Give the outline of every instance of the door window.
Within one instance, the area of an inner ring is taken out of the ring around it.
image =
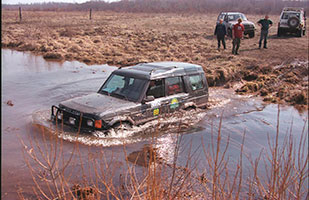
[[[156,98],[164,97],[165,96],[164,93],[164,87],[163,80],[161,79],[157,80],[151,80],[149,86],[149,87],[146,93],[147,96],[154,96]]]
[[[167,90],[167,95],[172,95],[176,94],[181,93],[184,91],[183,88],[183,82],[181,77],[172,77],[170,78],[166,78]]]

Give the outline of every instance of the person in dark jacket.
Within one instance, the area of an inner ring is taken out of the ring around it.
[[[267,16],[266,14],[264,19],[261,19],[257,22],[258,24],[261,28],[261,33],[259,43],[259,48],[260,50],[262,43],[263,38],[264,40],[264,48],[267,49],[267,42],[268,32],[269,28],[273,25],[273,22],[270,20],[268,14]]]
[[[219,23],[216,26],[214,34],[215,35],[217,36],[218,45],[218,49],[220,49],[220,46],[222,40],[222,43],[225,50],[226,48],[225,38],[226,32],[226,27],[223,23],[223,19],[220,19]]]

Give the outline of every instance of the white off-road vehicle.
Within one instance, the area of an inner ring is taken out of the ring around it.
[[[277,36],[279,37],[289,32],[290,33],[296,33],[299,37],[303,37],[301,36],[305,35],[306,27],[306,19],[305,12],[303,8],[289,7],[284,7],[282,11],[280,16],[280,20],[278,24],[278,29]]]

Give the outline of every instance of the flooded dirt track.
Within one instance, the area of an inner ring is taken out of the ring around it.
[[[181,143],[177,165],[184,166],[188,155],[196,150],[199,161],[198,169],[202,171],[205,166],[202,143],[207,147],[211,144],[211,134],[215,139],[218,132],[220,119],[222,115],[222,148],[226,143],[226,139],[230,136],[230,145],[227,153],[233,166],[239,157],[239,153],[244,133],[246,134],[245,139],[244,151],[246,155],[258,156],[261,150],[267,148],[267,134],[273,140],[276,132],[278,104],[266,104],[257,97],[236,95],[232,89],[211,88],[209,108],[200,112],[193,111],[195,118],[184,112],[180,120],[171,118],[170,125],[175,122],[174,126],[162,126],[166,131],[157,130],[157,135],[138,135],[150,127],[155,128],[158,122],[152,122],[139,127],[135,127],[128,133],[124,132],[119,135],[115,135],[105,138],[102,134],[84,135],[77,136],[71,133],[62,132],[58,135],[63,144],[64,157],[68,159],[75,143],[71,141],[79,141],[79,153],[86,166],[89,156],[100,158],[100,152],[104,152],[105,158],[112,161],[117,168],[115,176],[119,177],[126,166],[126,158],[124,151],[134,163],[134,155],[138,152],[148,151],[148,146],[153,146],[164,163],[171,164],[174,157],[173,153],[181,134]],[[2,151],[1,181],[2,199],[18,199],[17,191],[24,191],[27,197],[33,197],[32,188],[33,184],[31,175],[23,157],[21,139],[29,146],[29,138],[35,137],[39,143],[44,141],[41,127],[46,127],[55,130],[49,120],[50,106],[70,98],[96,92],[107,77],[115,68],[107,65],[99,66],[94,65],[90,66],[77,62],[46,62],[42,57],[10,50],[2,49],[2,82],[1,143]],[[299,140],[303,129],[308,132],[307,112],[299,113],[295,108],[288,106],[280,106],[280,130],[279,143],[283,142],[284,135],[291,132],[295,140]],[[77,172],[76,179],[72,179],[71,184],[77,183],[79,177]],[[81,165],[73,162],[70,170],[74,171],[74,166]],[[53,143],[52,137],[47,137],[47,143]],[[179,130],[179,122],[187,125]],[[137,169],[144,169],[141,163]],[[245,166],[249,165],[249,161],[244,161]]]

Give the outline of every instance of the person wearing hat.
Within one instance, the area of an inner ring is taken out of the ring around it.
[[[257,22],[260,27],[261,25],[261,33],[259,43],[259,49],[261,48],[262,42],[264,38],[264,48],[267,49],[267,43],[268,31],[271,26],[272,26],[273,22],[270,20],[268,14],[267,16],[266,14],[264,19],[261,19]]]
[[[243,23],[242,25],[242,20],[240,17],[238,20],[238,23],[234,24],[232,29],[232,33],[233,43],[232,54],[239,55],[238,50],[239,50],[241,38],[243,37],[244,27]]]

